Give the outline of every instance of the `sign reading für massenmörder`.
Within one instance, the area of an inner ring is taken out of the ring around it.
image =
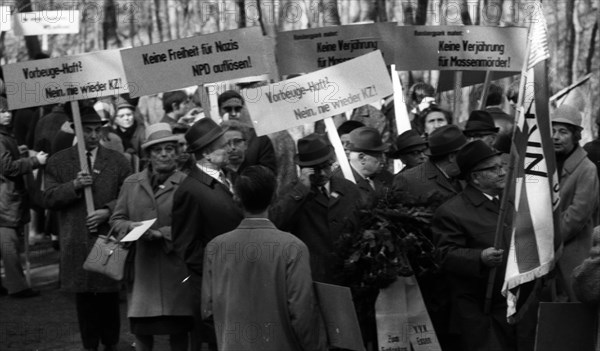
[[[394,64],[394,46],[393,39],[397,23],[388,22],[380,23],[314,28],[302,30],[278,32],[276,49],[279,60],[279,73],[283,75],[311,72],[338,64],[376,50],[380,50],[387,64]]]
[[[269,46],[263,36],[260,27],[252,27],[242,29],[226,31],[164,42],[123,50],[121,54],[126,71],[128,82],[137,88],[132,97],[151,94],[178,89],[190,86],[264,74],[270,71],[265,59]]]
[[[396,28],[396,37],[397,49],[395,53],[396,70],[480,70],[503,71],[519,71],[522,67],[526,54],[527,29],[519,27],[448,26],[401,26]]]
[[[380,51],[376,51],[337,65],[298,77],[254,89],[245,90],[245,98],[257,135],[263,135],[283,130],[324,119],[370,103],[376,102],[393,93],[392,83]]]
[[[91,53],[55,58],[22,62],[6,65],[2,67],[5,79],[7,98],[10,109],[16,109],[51,104],[61,103],[78,100],[121,94],[130,92],[127,84],[119,50],[106,50]]]

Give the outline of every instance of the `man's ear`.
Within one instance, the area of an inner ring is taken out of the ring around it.
[[[179,107],[180,104],[176,102],[172,102],[174,103],[171,103],[171,109],[172,111],[176,111]]]

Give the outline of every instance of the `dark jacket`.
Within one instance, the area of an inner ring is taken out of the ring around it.
[[[84,190],[76,191],[73,182],[81,168],[76,145],[52,155],[46,164],[44,202],[48,208],[56,211],[59,225],[59,233],[61,252],[60,271],[61,287],[67,292],[107,292],[118,291],[118,282],[99,274],[83,270],[82,266],[96,239],[96,235],[105,235],[110,231],[108,222],[99,226],[97,233],[93,234],[89,232],[85,224],[87,215],[84,194]],[[112,212],[115,206],[122,183],[131,172],[128,162],[120,153],[100,146],[93,167],[93,183],[92,187],[93,201],[95,209],[107,208]]]
[[[417,166],[395,175],[393,186],[395,191],[405,192],[409,195],[416,199],[426,200],[432,195],[437,192],[443,198],[447,199],[459,193],[458,185],[452,183],[435,165],[431,160],[429,160]]]
[[[376,177],[372,177],[372,180],[375,186],[375,188],[372,187],[368,180],[364,178],[351,166],[351,169],[357,186],[360,192],[360,198],[359,207],[364,208],[369,208],[377,205],[378,201],[383,198],[388,191],[390,187],[385,184],[380,180]],[[341,168],[337,168],[332,175],[335,177],[345,179]]]
[[[39,167],[39,163],[36,157],[20,158],[17,142],[5,126],[0,126],[0,227],[19,227],[29,222],[30,218],[29,212],[27,191],[25,186],[24,175]]]
[[[202,275],[203,254],[205,246],[216,236],[235,229],[243,218],[242,210],[235,204],[232,194],[227,187],[195,166],[190,172],[188,176],[181,184],[174,194],[173,207],[172,237],[175,250],[184,261],[191,273],[198,277]]]
[[[328,200],[322,193],[314,189],[309,189],[298,181],[288,185],[282,192],[281,196],[270,208],[269,217],[279,229],[290,232],[296,236],[308,246],[311,257],[311,268],[314,280],[327,283],[337,283],[337,269],[341,268],[335,254],[335,243],[345,230],[354,230],[358,224],[357,212],[360,201],[360,193],[356,185],[345,179],[332,177],[330,181],[330,196]]]
[[[248,139],[248,146],[246,151],[244,160],[238,170],[238,174],[247,167],[253,165],[262,165],[270,169],[276,173],[277,171],[277,163],[275,155],[275,151],[272,143],[268,136],[265,135],[258,137],[251,131],[252,136]]]

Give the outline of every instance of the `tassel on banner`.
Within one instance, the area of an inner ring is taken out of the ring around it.
[[[400,277],[387,288],[381,289],[375,305],[375,309],[379,351],[442,351],[432,323],[424,303],[419,286],[415,277]]]

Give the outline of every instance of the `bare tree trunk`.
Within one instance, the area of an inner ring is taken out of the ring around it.
[[[427,11],[429,4],[428,0],[418,0],[418,4],[414,24],[417,25],[425,25],[427,20]]]
[[[340,25],[341,23],[338,5],[337,0],[322,0],[323,25],[326,26]],[[384,7],[384,13],[385,11],[385,5]]]
[[[121,41],[118,35],[118,23],[117,19],[116,8],[114,0],[106,0],[104,7],[103,30],[103,49],[107,49],[111,46],[109,41],[113,40],[118,48],[122,47]]]
[[[411,2],[403,2],[401,3],[403,14],[403,23],[401,24],[408,25],[412,25],[416,24],[414,16],[415,16],[414,12],[415,12]]]
[[[29,58],[34,59],[38,54],[42,52],[41,47],[39,40],[37,36],[25,36],[25,42]],[[32,12],[31,0],[17,0],[17,6],[18,12]]]
[[[160,42],[164,41],[163,40],[163,25],[160,13],[161,13],[161,7],[160,0],[155,0],[154,3],[155,9],[154,7],[155,12],[156,24],[158,33],[159,41]]]
[[[166,28],[167,34],[166,32],[167,36],[166,40],[171,40],[173,39],[171,27],[170,10],[171,6],[174,6],[169,4],[172,1],[168,0],[164,0],[165,2],[164,10],[159,12],[164,14],[164,23]]]
[[[462,3],[460,8],[461,10],[461,18],[464,25],[473,25],[473,22],[470,15],[469,11],[469,5],[468,0],[462,0]]]

